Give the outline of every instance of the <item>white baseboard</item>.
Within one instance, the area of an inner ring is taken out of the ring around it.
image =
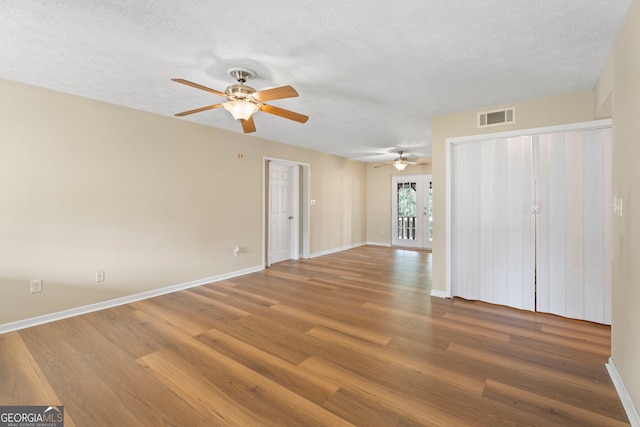
[[[355,244],[349,245],[342,247],[328,250],[320,252],[318,252],[310,254],[310,258],[314,258],[339,252],[346,250],[351,249],[365,245],[365,243],[359,243]]]
[[[380,246],[386,247],[390,247],[392,246],[390,243],[386,242],[369,242],[369,241],[365,244],[369,245]]]
[[[611,378],[632,427],[640,427],[640,413],[634,403],[614,363],[612,358],[609,358],[609,362],[605,365]]]
[[[449,298],[449,296],[446,291],[432,289],[430,293],[430,296],[441,298]]]
[[[149,291],[113,299],[101,302],[78,307],[49,314],[30,318],[0,325],[0,334],[6,333],[63,319],[93,312],[126,304],[186,289],[211,283],[236,277],[264,270],[264,265],[250,268],[183,283]]]

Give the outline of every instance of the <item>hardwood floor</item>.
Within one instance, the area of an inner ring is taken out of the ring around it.
[[[450,300],[429,297],[431,252],[366,246],[310,260],[283,262],[257,273],[0,336],[0,405],[65,405],[66,426],[343,426],[401,426],[628,425],[624,411],[604,367],[610,352],[610,329],[605,326],[457,299]]]

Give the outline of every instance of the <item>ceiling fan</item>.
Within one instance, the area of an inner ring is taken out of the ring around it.
[[[264,102],[273,100],[296,97],[300,94],[290,85],[259,91],[245,84],[248,79],[257,76],[254,71],[242,68],[234,68],[229,70],[229,74],[236,79],[238,83],[229,86],[222,92],[179,78],[171,79],[174,81],[227,98],[226,102],[211,105],[175,114],[180,117],[222,107],[231,113],[235,119],[241,122],[244,133],[256,132],[256,127],[252,116],[256,111],[261,111],[288,119],[303,123],[308,120],[308,116],[267,104]]]
[[[409,165],[424,165],[428,163],[426,163],[411,161],[406,157],[402,155],[405,153],[402,151],[398,151],[399,157],[389,162],[385,162],[373,167],[375,168],[393,165],[397,170],[402,171]]]

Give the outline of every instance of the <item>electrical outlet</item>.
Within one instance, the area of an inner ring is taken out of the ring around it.
[[[42,279],[36,279],[30,281],[30,293],[37,293],[42,292]]]
[[[96,272],[96,282],[103,282],[105,279],[105,271],[100,271]]]
[[[240,248],[236,246],[233,251],[233,253],[235,257],[239,256]]]

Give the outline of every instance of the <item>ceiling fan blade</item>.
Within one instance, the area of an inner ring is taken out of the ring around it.
[[[246,120],[242,121],[242,126],[244,133],[248,133],[255,132],[256,130],[255,123],[253,119],[253,116],[251,116]]]
[[[295,97],[299,96],[298,92],[292,87],[287,85],[285,86],[259,91],[252,94],[253,98],[259,101],[264,102],[272,100],[288,98]]]
[[[386,163],[384,164],[380,164],[373,167],[376,168],[388,166],[392,165],[392,163]]]
[[[207,106],[196,109],[183,112],[175,114],[175,116],[179,116],[180,117],[196,113],[213,109],[221,107],[224,104],[216,104],[208,106]]]
[[[271,114],[275,115],[302,123],[306,123],[309,117],[305,115],[294,112],[277,107],[265,104],[261,106],[261,110]]]
[[[212,93],[221,96],[226,97],[226,94],[222,92],[201,85],[187,80],[176,78],[170,80],[172,80],[172,81],[187,85],[192,87]]]

